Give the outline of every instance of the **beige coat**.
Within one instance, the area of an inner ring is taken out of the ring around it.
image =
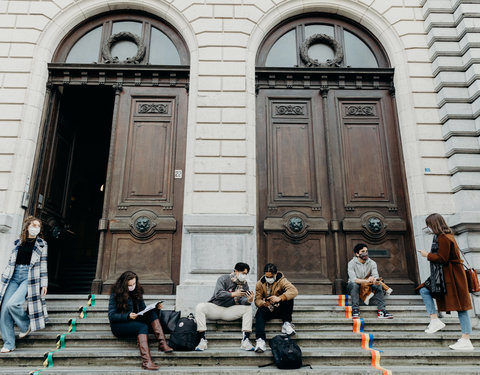
[[[271,287],[271,296],[279,296],[283,301],[292,300],[298,295],[298,291],[294,285],[286,279],[286,278],[281,272],[277,272],[275,280]],[[255,303],[257,307],[262,307],[265,303],[264,299],[268,297],[267,288],[267,283],[264,276],[257,282],[256,286]]]

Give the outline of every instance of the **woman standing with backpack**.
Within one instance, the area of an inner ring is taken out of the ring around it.
[[[164,333],[160,323],[158,315],[155,309],[149,311],[143,315],[137,315],[140,311],[144,310],[146,306],[143,297],[144,291],[138,280],[138,276],[133,271],[125,271],[118,279],[112,287],[112,292],[110,296],[108,315],[112,332],[116,337],[123,338],[130,338],[137,337],[137,342],[142,360],[142,368],[149,370],[158,370],[158,368],[152,360],[148,343],[148,336],[149,326],[151,327],[159,344],[158,350],[169,353],[173,351],[166,342]]]
[[[454,238],[453,231],[449,228],[444,219],[440,214],[435,213],[430,215],[426,218],[426,225],[434,234],[431,253],[421,250],[417,251],[430,262],[442,265],[446,292],[443,296],[435,297],[439,311],[457,311],[462,332],[462,336],[455,344],[449,345],[450,349],[455,350],[465,350],[472,351],[474,348],[468,336],[472,331],[470,318],[468,314],[468,310],[472,309],[471,301],[468,289],[468,285],[458,246]],[[423,283],[418,287],[428,313],[430,314],[431,321],[425,332],[430,333],[434,333],[446,326],[438,317],[430,290]]]

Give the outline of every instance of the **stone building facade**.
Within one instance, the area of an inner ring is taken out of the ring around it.
[[[438,212],[446,216],[449,224],[455,229],[460,247],[471,264],[480,269],[480,29],[478,25],[480,3],[460,0],[139,0],[79,0],[23,1],[7,0],[0,4],[0,232],[1,261],[4,265],[12,242],[18,235],[26,210],[35,211],[41,203],[34,190],[42,155],[50,147],[43,133],[53,109],[49,105],[51,87],[62,87],[62,66],[54,70],[59,47],[80,27],[93,19],[111,14],[139,14],[165,23],[183,39],[189,65],[186,102],[185,111],[184,164],[177,177],[183,181],[181,211],[173,230],[181,234],[178,252],[178,277],[174,280],[179,308],[187,310],[211,293],[211,288],[219,273],[228,272],[236,261],[244,261],[252,265],[251,284],[261,272],[259,256],[264,226],[259,220],[259,133],[258,92],[271,86],[262,86],[258,58],[265,41],[280,25],[307,16],[337,19],[364,31],[380,46],[393,69],[394,105],[405,195],[407,236],[417,248],[430,248],[431,237],[423,232],[424,220],[429,213]],[[428,271],[426,263],[410,252],[407,260],[416,264],[412,283],[425,278]],[[108,263],[110,268],[97,271],[97,280],[103,281],[119,273],[112,260],[119,252],[99,261]],[[104,210],[100,226],[106,244],[114,226]],[[165,224],[154,209],[145,209],[142,215],[159,227]],[[318,223],[318,232],[335,231],[337,220],[327,221],[324,228]],[[317,222],[294,210],[313,229]],[[345,251],[336,260],[337,264],[348,262]],[[134,243],[143,243],[140,227]],[[119,233],[130,231],[128,226],[117,229]],[[340,229],[348,225],[339,216]],[[302,242],[290,232],[294,244]],[[480,312],[480,303],[476,301],[476,313]],[[178,83],[185,78],[177,72]],[[134,223],[141,217],[132,213]],[[39,140],[47,143],[43,151]],[[329,232],[327,242],[336,235]],[[373,76],[373,85],[381,85]],[[287,89],[296,86],[287,82]],[[276,261],[268,254],[265,259]]]

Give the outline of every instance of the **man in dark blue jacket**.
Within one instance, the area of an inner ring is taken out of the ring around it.
[[[253,302],[254,294],[249,288],[246,278],[250,268],[248,264],[240,262],[235,265],[234,271],[230,274],[221,276],[217,279],[215,290],[211,299],[206,303],[201,303],[196,306],[195,315],[197,322],[197,330],[201,340],[195,350],[200,351],[206,350],[208,341],[206,340],[205,333],[207,329],[206,324],[206,319],[230,321],[242,318],[242,326],[243,336],[241,344],[241,349],[253,352],[254,348],[249,339],[250,334],[252,330],[252,316],[251,303]]]

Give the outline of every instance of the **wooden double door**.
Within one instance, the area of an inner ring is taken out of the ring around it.
[[[32,184],[32,199],[30,212],[42,218],[51,251],[49,276],[53,285],[62,293],[62,283],[75,282],[72,275],[60,274],[67,266],[74,270],[89,259],[88,266],[97,269],[92,288],[95,292],[109,293],[110,287],[124,270],[132,270],[138,274],[147,293],[174,293],[179,280],[183,205],[186,132],[187,92],[184,87],[137,87],[133,85],[120,87],[73,85],[53,87],[43,138],[37,153],[37,171]]]
[[[418,277],[410,230],[406,187],[393,99],[387,90],[366,90],[332,89],[328,90],[298,89],[260,89],[257,99],[258,262],[259,270],[263,270],[264,264],[272,261],[304,293],[342,293],[347,279],[347,264],[353,255],[352,249],[356,243],[363,242],[369,246],[370,257],[377,262],[380,273],[397,292],[411,293]]]

